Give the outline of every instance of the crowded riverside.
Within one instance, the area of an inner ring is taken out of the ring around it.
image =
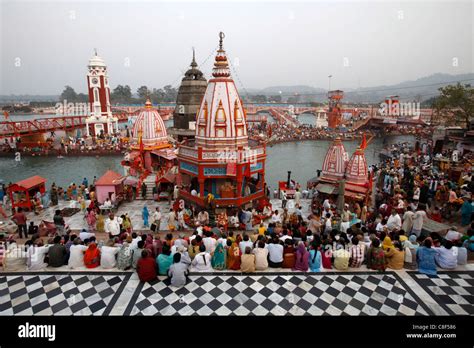
[[[307,188],[291,180],[294,193],[291,199],[281,190],[280,197],[269,199],[277,193],[267,192],[268,204],[263,206],[217,213],[209,209],[180,204],[178,185],[173,188],[165,202],[159,202],[156,194],[154,200],[136,200],[146,196],[146,189],[139,187],[138,197],[125,186],[123,193],[109,197],[101,204],[98,200],[98,178],[84,179],[80,185],[72,184],[67,188],[52,186],[44,193],[38,191],[34,197],[31,212],[25,213],[21,207],[12,210],[7,185],[1,187],[3,226],[10,225],[10,233],[2,235],[4,242],[3,266],[6,271],[111,269],[137,271],[140,280],[149,281],[159,276],[170,276],[172,285],[184,286],[188,272],[236,271],[246,273],[274,270],[288,270],[303,272],[343,271],[361,269],[379,271],[408,269],[435,276],[438,270],[451,270],[465,266],[474,256],[474,236],[472,192],[474,188],[468,155],[459,160],[458,166],[462,168],[456,178],[434,165],[441,156],[450,157],[452,153],[434,154],[430,146],[420,146],[415,153],[405,143],[391,148],[391,159],[369,167],[368,171],[373,187],[372,197],[346,202],[340,208],[341,200],[317,191],[317,185],[311,183]],[[126,202],[137,207],[132,221]],[[69,217],[71,213],[81,217],[71,224]]]
[[[386,125],[383,118],[349,121],[342,115],[342,90],[328,91],[327,127],[321,128],[297,122],[284,111],[270,111],[279,122],[248,123],[246,108],[234,82],[220,32],[211,79],[206,82],[193,57],[189,69],[185,73],[176,99],[189,107],[173,113],[173,127],[168,126],[148,94],[127,128],[120,130],[109,101],[108,73],[104,59],[96,53],[89,59],[87,78],[90,102],[95,107],[85,119],[85,130],[75,135],[49,134],[47,148],[30,148],[24,145],[38,135],[25,135],[12,144],[5,142],[6,152],[19,151],[15,172],[11,171],[0,184],[0,262],[5,275],[0,277],[5,305],[0,305],[0,314],[81,315],[251,315],[473,315],[471,290],[474,250],[472,151],[467,138],[434,138],[434,128],[423,120],[402,118]],[[57,158],[40,158],[44,151],[57,152]],[[41,301],[51,293],[61,299]],[[22,160],[22,152],[39,155]],[[97,154],[85,161],[79,156]],[[115,152],[115,158],[100,156]],[[299,145],[300,153],[290,150]],[[388,139],[390,133],[402,135]]]

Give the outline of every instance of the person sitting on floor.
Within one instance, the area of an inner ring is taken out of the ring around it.
[[[298,248],[296,252],[295,263],[293,270],[307,272],[309,267],[309,253],[306,249],[305,245],[303,241],[302,241],[298,243]]]
[[[241,272],[246,273],[254,273],[255,271],[255,255],[251,253],[252,249],[248,245],[245,249],[245,253],[241,257]]]
[[[141,258],[138,260],[136,270],[137,268],[137,273],[140,281],[145,282],[154,281],[157,277],[157,265],[154,258],[150,254],[145,248],[141,253]]]
[[[73,244],[70,248],[70,254],[68,262],[68,267],[72,269],[80,268],[85,267],[84,260],[84,254],[87,249],[87,246],[83,245],[83,241],[79,238],[75,238]]]
[[[385,271],[386,267],[386,263],[385,254],[384,250],[380,247],[380,240],[375,238],[372,242],[370,247],[368,251],[367,260],[367,266],[369,269],[381,271]]]
[[[354,236],[352,239],[352,245],[350,248],[350,265],[348,265],[352,268],[360,268],[363,262],[364,258],[364,253],[362,249],[360,244],[364,244],[362,243],[358,243],[360,242],[358,237]]]
[[[398,241],[393,242],[394,247],[390,248],[385,252],[385,256],[387,261],[387,267],[394,270],[398,270],[403,269],[405,258],[405,253],[403,249],[402,244]]]
[[[171,250],[170,248],[166,243],[163,247],[162,253],[156,258],[156,262],[158,266],[158,270],[160,275],[167,275],[170,267],[173,261],[173,257],[171,254]]]
[[[293,240],[290,238],[284,241],[283,258],[282,268],[294,268],[296,260],[295,253],[295,249],[293,245]]]
[[[268,256],[269,263],[269,267],[274,268],[278,268],[282,267],[283,259],[283,254],[284,248],[282,244],[280,244],[278,237],[274,234],[270,244],[266,245],[269,252],[269,258]]]
[[[311,272],[320,272],[321,268],[321,261],[322,263],[321,256],[321,252],[319,249],[319,245],[317,241],[313,241],[311,245],[311,249],[309,252],[309,267]]]
[[[252,253],[253,252],[255,256],[255,266],[256,270],[266,270],[268,267],[268,249],[265,248],[265,243],[263,240],[259,240],[257,244],[258,247],[253,249]]]
[[[177,253],[173,255],[173,263],[170,267],[168,271],[168,276],[170,277],[171,281],[171,285],[175,287],[181,287],[185,285],[187,281],[188,269],[187,265],[182,262],[181,261],[181,253]]]
[[[431,238],[426,238],[423,243],[423,246],[419,247],[417,251],[417,262],[419,267],[418,270],[421,273],[434,276],[437,275],[437,271],[435,259],[437,254],[436,250],[432,247],[432,243]]]
[[[435,249],[437,253],[435,259],[436,263],[440,268],[447,269],[455,269],[457,266],[458,248],[453,246],[453,243],[449,240],[445,240],[443,245],[440,247]]]
[[[339,241],[338,247],[337,245],[336,250],[333,254],[334,258],[334,267],[339,270],[347,270],[349,265],[349,261],[351,254],[345,249],[345,245],[341,238]]]
[[[241,251],[236,241],[233,241],[229,238],[227,241],[227,269],[234,270],[240,270],[241,262]]]
[[[213,271],[212,266],[210,253],[206,252],[206,246],[202,243],[199,249],[200,252],[197,254],[192,262],[192,270],[195,272],[211,272]]]
[[[100,264],[100,251],[97,246],[97,245],[94,241],[89,244],[89,245],[87,249],[84,254],[84,263],[87,268],[95,268],[99,266]]]
[[[50,267],[60,267],[64,265],[66,260],[67,252],[65,247],[61,242],[61,236],[58,235],[54,237],[53,244],[49,249],[48,252],[48,259],[49,259],[48,263]]]
[[[116,267],[117,263],[116,257],[119,250],[119,248],[115,246],[115,244],[113,240],[108,240],[105,245],[101,248],[101,258],[100,263],[103,269],[111,269]]]

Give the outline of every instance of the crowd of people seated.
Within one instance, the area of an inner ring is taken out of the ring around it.
[[[46,243],[36,233],[26,243],[26,256],[24,260],[28,270],[41,270],[47,267],[54,268],[65,266],[69,269],[93,269],[99,266],[103,269],[135,270],[142,281],[151,281],[160,276],[169,276],[173,286],[182,286],[186,283],[189,272],[208,272],[229,270],[247,273],[283,268],[301,272],[316,272],[333,269],[344,271],[364,267],[378,271],[408,269],[435,276],[438,268],[453,269],[467,262],[467,249],[472,250],[474,243],[474,225],[469,230],[469,235],[462,245],[451,239],[458,236],[452,231],[443,238],[435,233],[428,235],[405,235],[404,230],[380,231],[369,231],[359,221],[344,232],[337,229],[327,229],[324,223],[315,233],[302,224],[295,226],[272,222],[266,227],[263,223],[254,230],[240,233],[209,226],[200,226],[189,237],[182,234],[176,237],[172,234],[148,233],[139,234],[122,230],[105,241],[98,241],[93,233],[83,230],[80,234],[57,235]],[[9,240],[6,252],[22,252],[13,240]]]

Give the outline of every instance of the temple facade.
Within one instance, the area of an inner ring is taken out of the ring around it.
[[[179,146],[178,156],[179,168],[183,184],[180,190],[180,195],[186,202],[200,206],[206,206],[210,200],[215,200],[216,207],[238,207],[250,205],[254,202],[265,198],[265,170],[266,150],[265,145],[249,140],[247,133],[246,112],[234,82],[231,77],[227,58],[223,45],[224,34],[220,32],[220,43],[216,56],[212,76],[208,83],[205,93],[201,101],[196,120],[195,140],[190,140]]]
[[[144,182],[149,186],[150,195],[153,188],[161,182],[165,184],[172,184],[169,176],[176,164],[176,152],[172,145],[169,141],[166,128],[162,118],[157,110],[153,108],[151,101],[148,99],[145,104],[144,108],[134,122],[132,129],[132,136],[130,146],[130,152],[126,153],[122,164],[125,169],[125,175],[136,179],[135,181],[138,187]],[[165,185],[161,185],[163,190],[165,190]]]
[[[202,72],[198,68],[195,59],[195,54],[193,49],[193,57],[190,65],[190,69],[187,70],[179,88],[176,103],[176,107],[173,114],[174,127],[169,132],[177,137],[178,141],[181,141],[185,138],[191,139],[195,136],[196,116],[207,88],[207,82]]]

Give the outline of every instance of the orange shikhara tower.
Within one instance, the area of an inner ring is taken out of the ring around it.
[[[349,160],[348,155],[340,138],[336,138],[328,150],[325,157],[322,168],[322,174],[316,189],[323,194],[337,194],[340,180],[345,180],[344,193],[345,197],[351,199],[359,201],[368,201],[371,190],[371,181],[368,176],[368,167],[364,151],[366,144],[365,135],[361,145],[353,154]]]
[[[344,178],[346,166],[348,161],[348,155],[340,138],[338,136],[328,150],[325,157],[322,168],[322,175],[321,180],[330,183],[336,183],[340,180]]]
[[[180,193],[182,198],[194,204],[204,206],[207,198],[214,197],[217,206],[226,207],[237,207],[249,204],[254,201],[265,197],[264,186],[264,181],[266,150],[265,145],[249,140],[247,133],[246,114],[242,101],[230,73],[229,64],[223,45],[224,34],[220,33],[219,47],[215,59],[212,77],[208,82],[207,88],[196,116],[196,131],[195,139],[180,146],[178,154],[179,169],[183,182],[183,187]]]
[[[217,53],[212,74],[213,78],[209,80],[207,88],[197,115],[196,130],[196,145],[204,148],[213,149],[220,149],[227,148],[235,149],[248,146],[248,141],[245,111],[241,100],[234,82],[230,75],[229,64],[223,46],[223,33],[220,36],[220,47]]]

